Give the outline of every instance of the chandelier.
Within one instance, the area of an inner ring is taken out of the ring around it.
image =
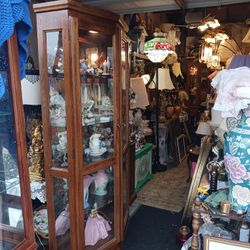
[[[203,32],[208,29],[211,28],[209,29],[214,29],[220,26],[220,25],[219,21],[209,14],[209,15],[205,17],[202,21],[201,25],[198,26],[198,29],[202,32]]]
[[[200,47],[199,54],[199,62],[207,64],[207,67],[213,69],[220,69],[220,57],[218,52],[220,47],[222,43],[229,39],[228,35],[222,31],[213,31],[209,30],[206,34],[202,36],[202,43]]]

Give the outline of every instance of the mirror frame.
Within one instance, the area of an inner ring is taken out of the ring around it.
[[[181,223],[181,225],[187,225],[191,222],[192,214],[192,208],[194,201],[194,200],[197,195],[197,190],[199,186],[208,158],[212,147],[211,138],[208,136],[206,136],[200,148],[200,152],[198,158],[197,163],[194,174],[193,175],[192,180],[187,198],[182,218]]]

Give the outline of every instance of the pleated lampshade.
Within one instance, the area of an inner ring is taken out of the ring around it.
[[[250,27],[245,37],[243,38],[242,43],[250,43]]]
[[[235,41],[236,40],[229,39],[231,40],[226,40],[221,42],[220,45],[218,49],[218,55],[220,56],[220,60],[221,62],[225,62],[230,58],[236,54],[240,54],[240,51]]]
[[[169,68],[159,68],[158,71],[158,89],[161,90],[167,89],[168,90],[173,90],[175,88],[171,79],[170,75]],[[149,86],[150,90],[151,89],[155,88],[156,80],[156,75],[155,75],[153,80]]]
[[[200,121],[198,127],[196,131],[196,134],[205,135],[210,135],[212,134],[212,130],[209,123],[208,122]]]

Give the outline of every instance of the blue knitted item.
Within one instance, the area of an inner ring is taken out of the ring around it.
[[[27,44],[29,35],[32,31],[32,24],[30,18],[28,5],[30,2],[30,0],[0,0],[0,46],[2,46],[5,41],[7,41],[14,31],[14,28],[16,28],[17,36],[18,47],[19,57],[20,75],[20,79],[23,79],[25,75],[25,69],[24,67],[28,57]],[[4,82],[0,73],[0,99],[5,92]]]

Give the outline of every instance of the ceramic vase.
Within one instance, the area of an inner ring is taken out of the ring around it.
[[[172,106],[168,106],[166,109],[166,117],[169,119],[171,119],[174,113],[174,107]]]
[[[243,110],[241,120],[237,126],[227,133],[226,138],[224,144],[224,162],[226,170],[228,175],[229,195],[229,201],[231,202],[232,210],[239,214],[246,212],[250,203],[250,107],[246,108],[248,109]]]

